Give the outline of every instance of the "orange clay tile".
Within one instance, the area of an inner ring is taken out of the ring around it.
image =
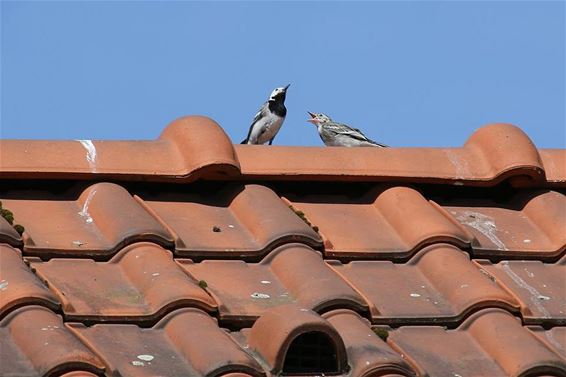
[[[6,140],[0,141],[2,156],[0,167],[0,178],[32,178],[36,179],[85,178],[135,180],[153,180],[157,181],[181,179],[186,182],[203,178],[225,178],[239,175],[239,164],[230,140],[220,126],[211,119],[200,116],[188,116],[172,122],[156,141],[98,141],[84,140],[62,141]]]
[[[0,244],[0,318],[2,318],[8,313],[18,307],[25,305],[43,305],[56,311],[59,307],[59,303],[54,294],[47,289],[25,264],[18,250],[4,244]]]
[[[189,260],[176,260],[195,280],[206,282],[208,290],[218,304],[220,319],[224,321],[250,323],[271,308],[290,303],[295,303],[316,311],[322,311],[336,307],[349,308],[360,311],[367,311],[367,304],[353,289],[325,264],[320,253],[306,246],[298,244],[290,244],[279,247],[258,263],[247,263],[243,261],[211,260],[195,263]]]
[[[80,320],[154,322],[166,312],[185,306],[194,306],[210,311],[215,310],[216,305],[213,299],[191,279],[183,271],[174,261],[170,252],[154,244],[148,243],[137,243],[129,246],[122,250],[108,262],[96,262],[86,259],[70,259],[56,258],[46,262],[31,259],[31,266],[42,280],[46,281],[61,301],[66,318],[73,320]]]
[[[517,312],[519,305],[516,300],[476,265],[470,261],[468,255],[457,248],[446,244],[438,244],[427,247],[414,256],[409,262],[402,264],[395,264],[389,261],[356,261],[343,265],[338,262],[327,262],[370,302],[370,311],[374,322],[384,324],[413,324],[422,323],[433,324],[440,323],[444,324],[460,322],[469,312],[486,307],[500,307]]]
[[[171,245],[173,241],[172,237],[162,225],[136,200],[122,187],[111,183],[99,183],[91,186],[83,192],[77,200],[15,199],[2,200],[10,207],[21,223],[25,225],[24,254],[47,258],[55,256],[67,256],[108,258],[126,244],[138,241],[153,241],[165,245]]]
[[[30,305],[18,309],[11,313],[0,322],[0,366],[2,376],[59,376],[67,372],[76,371],[89,372],[99,375],[103,372],[104,366],[97,356],[90,351],[81,341],[68,330],[59,316],[44,307]]]
[[[306,195],[296,196],[291,193],[285,197],[296,209],[302,211],[310,222],[319,228],[325,244],[325,256],[346,259],[366,258],[404,260],[427,244],[445,242],[470,249],[474,256],[515,258],[520,257],[551,259],[561,255],[566,249],[566,196],[556,191],[523,191],[503,203],[491,200],[466,199],[464,203],[447,201],[438,204],[427,200],[417,191],[408,187],[396,186],[382,191],[376,187],[360,197],[349,197],[345,195]]]
[[[388,342],[412,364],[420,375],[437,376],[488,376],[492,377],[545,376],[566,376],[566,360],[542,342],[526,328],[522,327],[519,319],[500,309],[487,309],[471,315],[457,330],[449,330],[439,327],[402,327],[390,333]]]
[[[474,256],[511,258],[516,257],[534,257],[548,259],[561,255],[566,249],[566,195],[553,191],[536,191],[534,192],[523,192],[503,203],[498,203],[487,200],[477,200],[469,199],[465,201],[465,205],[443,205],[443,208],[475,237],[472,247]]]
[[[151,211],[176,234],[176,255],[192,257],[222,257],[227,258],[248,257],[257,258],[280,244],[291,242],[302,242],[315,247],[320,247],[322,242],[318,234],[302,220],[269,188],[257,185],[235,186],[228,187],[213,195],[204,193],[196,194],[163,194],[156,198],[144,197],[144,202]]]
[[[8,223],[1,215],[0,218],[0,243],[5,243],[14,246],[21,246],[22,242],[21,236],[17,233],[13,226]]]
[[[106,366],[109,376],[218,376],[230,372],[259,377],[265,375],[258,363],[241,349],[228,333],[219,328],[215,320],[205,313],[197,309],[187,308],[172,312],[151,328],[142,328],[129,324],[99,324],[89,327],[79,324],[68,324],[69,328],[96,352]]]
[[[540,339],[547,347],[551,349],[559,355],[566,361],[566,327],[554,327],[548,330],[538,326],[529,326],[528,329]]]
[[[415,372],[411,368],[402,358],[399,354],[394,351],[378,336],[371,329],[368,321],[357,314],[349,310],[340,309],[326,313],[322,315],[338,332],[344,342],[347,351],[349,363],[352,367],[351,375],[360,377],[381,376],[395,374],[401,376],[415,376]]]
[[[470,137],[463,148],[390,148],[382,149],[374,148],[308,147],[271,147],[240,145],[235,146],[243,175],[249,178],[258,178],[275,180],[362,181],[406,181],[426,183],[441,183],[478,186],[492,186],[506,179],[510,179],[511,183],[518,186],[557,186],[564,187],[566,183],[566,150],[549,150],[544,155],[544,162],[549,165],[549,174],[545,176],[545,168],[538,151],[525,133],[518,128],[508,124],[493,124],[481,128]]]
[[[319,228],[325,243],[325,256],[351,258],[359,257],[366,258],[377,258],[406,259],[418,249],[424,245],[436,242],[450,242],[464,247],[472,242],[473,236],[465,230],[452,218],[437,206],[426,200],[420,193],[413,189],[399,186],[382,191],[374,190],[361,197],[355,198],[316,195],[311,197],[288,198],[295,208],[304,212],[308,220]]]
[[[563,149],[540,149],[539,151],[541,160],[545,168],[545,173],[549,187],[564,187],[566,180],[566,151]]]
[[[257,320],[251,329],[243,329],[238,340],[241,345],[256,355],[265,364],[268,371],[274,375],[296,374],[303,375],[323,374],[327,375],[344,374],[348,371],[348,358],[344,343],[336,330],[329,322],[310,310],[294,304],[278,306],[268,311]],[[299,373],[295,369],[301,366],[308,368],[310,366],[312,370],[318,370],[318,373]],[[318,360],[311,355],[318,354]],[[317,360],[321,365],[316,366]]]
[[[539,261],[503,261],[493,264],[485,260],[474,261],[493,276],[511,292],[517,298],[521,305],[521,312],[525,323],[532,324],[545,324],[566,325],[566,255],[557,263],[543,263]]]

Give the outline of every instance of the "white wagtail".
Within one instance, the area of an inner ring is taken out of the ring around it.
[[[323,142],[328,146],[334,146],[357,147],[361,146],[382,147],[386,147],[388,145],[380,144],[368,138],[358,129],[350,127],[345,124],[334,122],[328,115],[321,113],[314,113],[308,112],[312,119],[306,120],[317,126],[318,132]]]
[[[286,92],[290,84],[284,87],[280,87],[273,90],[267,102],[265,102],[255,116],[251,125],[246,139],[241,142],[241,144],[263,144],[267,142],[271,145],[275,137],[282,125],[286,116],[287,110],[284,104],[286,96]]]

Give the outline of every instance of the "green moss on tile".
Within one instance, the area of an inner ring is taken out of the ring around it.
[[[14,217],[12,212],[6,209],[0,209],[0,215],[11,225],[13,225]]]
[[[291,205],[289,205],[289,208],[300,218],[310,227],[317,233],[319,233],[319,228],[311,223],[307,218],[304,212],[298,210]]]
[[[24,233],[25,229],[22,225],[18,224],[17,224],[13,226],[16,231],[20,234],[20,236]]]
[[[389,335],[389,330],[385,328],[381,327],[373,327],[372,330],[374,333],[384,341],[386,341]]]
[[[22,235],[25,230],[23,226],[18,224],[14,224],[14,214],[10,210],[3,208],[3,204],[0,200],[0,216],[2,216],[9,224],[13,226],[16,231],[21,235]]]
[[[208,285],[206,281],[204,280],[199,280],[198,284],[200,288],[205,289],[209,286]]]

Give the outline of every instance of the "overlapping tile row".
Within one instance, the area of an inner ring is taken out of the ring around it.
[[[566,183],[566,150],[537,150],[526,134],[517,127],[507,124],[493,124],[482,127],[471,136],[462,148],[396,148],[378,149],[374,148],[306,147],[283,147],[273,146],[266,148],[259,146],[235,145],[242,173],[246,178],[257,178],[274,180],[327,181],[382,181],[395,182],[409,181],[413,183],[438,183],[477,186],[493,186],[505,180],[517,187],[564,187]]]
[[[218,305],[218,316],[223,323],[239,327],[249,325],[272,308],[291,303],[322,313],[337,308],[347,308],[371,319],[373,324],[398,326],[409,325],[441,325],[456,326],[472,313],[485,308],[502,308],[524,319],[526,324],[565,325],[566,286],[564,279],[564,262],[543,264],[537,261],[502,261],[495,267],[488,261],[471,261],[469,254],[452,245],[439,243],[425,247],[405,263],[394,263],[390,261],[354,261],[344,264],[336,260],[323,260],[319,252],[301,244],[289,244],[275,249],[258,264],[234,260],[208,260],[196,263],[188,259],[176,259],[177,263],[195,280],[206,283],[206,289]],[[546,274],[539,284],[548,288],[533,288],[511,273],[510,266],[535,266],[526,273]]]
[[[413,368],[396,352],[373,332],[368,321],[351,311],[342,309],[329,312],[322,316],[300,306],[290,304],[270,309],[249,328],[230,331],[220,328],[216,320],[203,311],[193,308],[180,309],[170,313],[152,327],[143,328],[130,324],[98,324],[88,327],[80,323],[62,322],[61,318],[44,307],[33,306],[17,309],[0,323],[3,375],[33,376],[42,375],[81,375],[134,376],[178,375],[197,376],[266,376],[286,374],[311,375],[315,373],[348,376],[416,376]],[[29,334],[40,331],[39,335],[30,340]],[[26,321],[34,323],[26,327]]]
[[[321,253],[301,244],[281,245],[257,264],[236,260],[207,260],[197,263],[189,259],[173,259],[171,252],[153,243],[136,243],[123,249],[108,262],[96,262],[90,259],[54,258],[47,262],[32,257],[27,258],[36,275],[32,274],[24,264],[17,251],[7,246],[2,247],[4,266],[15,266],[1,275],[2,281],[6,286],[18,284],[18,289],[2,296],[2,311],[7,312],[18,306],[35,303],[56,309],[60,307],[66,319],[90,322],[128,322],[147,325],[155,323],[167,313],[179,308],[194,307],[212,313],[227,325],[239,327],[248,326],[272,308],[291,303],[322,313],[338,308],[346,308],[371,318],[374,324],[400,325],[431,324],[457,325],[471,313],[487,307],[503,308],[522,317],[529,324],[563,325],[565,321],[566,291],[563,282],[564,262],[544,265],[536,261],[504,261],[495,266],[487,261],[471,262],[467,253],[449,244],[437,244],[426,247],[405,263],[397,264],[387,261],[355,261],[345,264],[335,261],[323,260]],[[535,288],[524,281],[524,274],[530,276],[536,273],[544,276]]]
[[[356,292],[348,292],[346,284],[330,271],[324,272],[324,263],[319,253],[302,245],[288,245],[275,250],[262,263],[269,266],[271,282],[266,284],[265,275],[251,276],[260,281],[257,286],[273,284],[277,278],[288,284],[297,283],[293,290],[300,297],[295,305],[284,305],[283,301],[263,311],[250,330],[245,329],[224,339],[239,341],[240,347],[229,347],[220,340],[210,341],[211,345],[234,350],[244,361],[234,364],[235,356],[218,356],[218,363],[209,356],[200,358],[201,352],[208,356],[212,351],[201,345],[203,336],[210,337],[217,324],[204,311],[194,308],[196,301],[185,303],[188,308],[173,311],[150,330],[133,325],[139,318],[121,317],[131,324],[98,325],[88,328],[81,325],[72,325],[71,329],[96,356],[100,363],[80,364],[80,368],[92,371],[92,364],[100,368],[103,363],[107,376],[117,372],[121,375],[159,375],[161,368],[172,368],[171,363],[183,374],[201,370],[203,375],[218,375],[214,370],[236,371],[252,375],[261,375],[262,371],[276,374],[283,371],[293,371],[308,362],[310,353],[304,351],[305,347],[319,350],[313,367],[318,371],[348,373],[346,364],[353,367],[352,375],[382,375],[394,373],[407,376],[412,375],[411,367],[371,332],[368,322],[353,311],[341,309],[324,313],[323,319],[304,304],[310,299],[333,295],[339,299],[344,295],[356,303]],[[170,253],[153,244],[137,244],[124,249],[109,262],[94,262],[89,260],[57,258],[47,262],[32,259],[31,264],[42,278],[48,275],[49,286],[59,294],[68,320],[80,319],[72,313],[74,307],[87,310],[97,306],[96,300],[112,298],[105,287],[128,287],[129,282],[120,275],[127,274],[136,287],[138,297],[165,297],[173,290],[183,290],[183,284],[188,280],[194,289],[199,290],[193,280],[179,274],[180,270],[171,259]],[[419,274],[410,290],[423,288],[419,284],[428,281],[436,284],[419,291],[423,302],[443,295],[462,308],[466,302],[476,303],[473,294],[461,293],[468,288],[473,292],[483,292],[493,306],[513,300],[500,289],[489,276],[470,268],[466,255],[451,245],[434,245],[423,250],[407,263],[398,266],[409,270],[397,277],[402,280]],[[380,285],[379,280],[386,282],[392,277],[383,271],[359,273],[347,277],[347,281],[359,289],[363,297],[375,300],[354,277],[365,277],[375,285],[374,291],[387,292],[387,286]],[[392,342],[408,361],[414,361],[413,368],[434,375],[437,366],[426,359],[420,360],[422,350],[416,349],[405,350],[400,342]],[[169,337],[164,341],[159,329],[167,329],[168,319],[178,317],[178,325],[196,327],[188,329],[171,328],[169,333],[177,337],[177,343]],[[60,322],[59,317],[41,307],[27,306],[9,313],[6,322],[28,307]],[[244,276],[224,269],[214,269],[218,276],[230,276],[229,281],[239,281]],[[125,312],[124,303],[131,304],[126,294],[107,306]],[[42,362],[52,369],[63,370],[73,363],[66,360],[60,365],[50,359]],[[534,358],[532,369],[537,366],[560,365],[561,361]],[[489,353],[482,358],[490,360],[489,373],[497,371],[500,362]],[[479,350],[473,349],[474,341],[463,340],[465,353]],[[402,287],[396,294],[401,299],[421,299],[410,294],[405,297]],[[207,282],[209,292],[219,291],[213,278]],[[391,264],[383,261],[352,262],[348,266],[359,264]],[[50,271],[41,267],[60,264],[68,264],[62,270],[54,268]],[[423,331],[427,327],[413,327],[417,335],[411,334],[409,343]],[[47,321],[43,328],[47,331],[61,326]],[[410,303],[416,313],[423,307],[421,301]],[[196,313],[201,320],[185,318],[184,312]],[[121,271],[107,269],[111,263],[120,264]],[[412,326],[404,326],[390,334],[412,330]],[[159,282],[152,280],[163,273],[171,275]],[[97,323],[104,322],[109,317],[101,311]],[[63,287],[57,278],[61,276],[64,270],[67,277],[60,278],[68,284]],[[90,285],[88,278],[108,280]],[[441,316],[437,311],[431,314],[431,323]],[[226,261],[200,262],[206,271],[206,263],[219,264]],[[77,275],[77,280],[67,281],[71,271]],[[505,336],[488,329],[489,336]],[[83,264],[97,265],[92,269],[79,267]],[[266,299],[259,291],[253,298]],[[21,365],[6,364],[20,371]],[[232,299],[245,296],[237,291]],[[40,363],[32,355],[30,363]],[[94,292],[96,297],[80,296]],[[468,319],[459,329],[466,329]],[[182,334],[196,334],[193,339]],[[334,269],[341,271],[342,266],[334,265]],[[398,289],[399,280],[391,283]],[[463,305],[458,301],[460,296],[464,296]],[[395,298],[388,298],[385,302],[394,302]],[[74,292],[69,288],[82,286]],[[142,285],[149,289],[142,293]],[[426,332],[425,339],[432,340]],[[10,349],[20,349],[11,344]],[[501,375],[506,375],[505,366]],[[6,248],[17,254],[14,249]],[[104,273],[95,270],[104,269]]]
[[[217,322],[202,310],[187,308],[170,313],[150,329],[127,324],[99,324],[89,327],[79,324],[69,324],[69,328],[104,361],[107,375],[134,376],[218,376],[228,373],[241,373],[252,376],[265,376],[264,371],[257,361],[243,350],[227,332],[218,327]]]
[[[38,256],[43,259],[66,256],[107,260],[121,248],[134,242],[150,241],[175,250],[176,255],[197,258],[211,257],[240,258],[245,257],[257,259],[278,245],[290,242],[302,242],[317,248],[323,245],[319,235],[303,221],[271,190],[266,187],[257,185],[230,185],[222,191],[212,195],[200,193],[174,194],[161,194],[157,197],[133,197],[124,187],[111,183],[98,183],[89,187],[75,200],[25,199],[14,198],[2,199],[26,226],[23,249],[26,256]]]
[[[353,311],[341,309],[328,312],[321,316],[294,303],[269,309],[250,328],[228,331],[221,329],[215,319],[199,309],[187,308],[173,311],[152,327],[143,328],[130,324],[99,324],[89,327],[79,323],[63,323],[60,317],[44,307],[28,306],[17,309],[0,322],[3,375],[68,375],[149,376],[159,375],[242,376],[265,376],[285,374],[326,374],[356,376],[440,376],[444,375],[491,376],[564,375],[566,371],[566,327],[557,327],[547,330],[540,327],[524,327],[516,317],[501,309],[485,309],[474,314],[456,329],[433,326],[405,326],[389,331],[386,342],[373,332],[369,322]]]
[[[319,181],[409,181],[423,183],[427,182],[481,186],[492,186],[508,179],[517,187],[566,187],[566,150],[538,150],[528,137],[517,127],[507,124],[495,124],[482,127],[471,136],[462,148],[394,148],[380,149],[370,148],[249,146],[233,145],[221,127],[208,117],[192,116],[176,120],[168,126],[156,141],[94,141],[88,140],[58,141],[0,140],[0,178],[129,180],[186,182],[201,179],[253,179]]]
[[[374,190],[358,198],[351,198],[344,196],[328,196],[318,195],[297,197],[291,194],[286,196],[294,208],[303,212],[308,220],[318,228],[324,240],[326,257],[357,258],[406,259],[422,246],[434,242],[450,242],[465,247],[471,244],[474,237],[449,216],[415,190],[407,187],[394,187],[384,191]]]
[[[258,260],[280,244],[300,242],[315,248],[324,248],[325,257],[348,260],[369,259],[407,260],[426,245],[441,242],[450,243],[470,251],[473,256],[500,259],[522,259],[556,260],[566,251],[566,195],[556,191],[522,191],[501,203],[489,199],[457,201],[448,199],[437,203],[427,199],[415,189],[401,186],[384,189],[379,186],[358,197],[334,195],[305,195],[283,192],[283,200],[272,190],[264,186],[232,184],[214,193],[192,192],[131,195],[124,187],[110,183],[99,183],[88,187],[76,200],[52,200],[48,198],[2,198],[26,228],[23,239],[23,248],[25,256],[38,256],[44,259],[61,256],[81,257],[107,260],[121,248],[135,242],[150,241],[175,250],[175,255],[199,260],[212,258]],[[21,245],[21,241],[9,226],[1,233],[10,245]],[[294,214],[292,210],[301,211],[313,227]]]
[[[153,241],[165,246],[173,244],[173,238],[162,225],[141,206],[123,187],[108,183],[98,183],[89,187],[75,200],[25,199],[27,200],[9,199],[3,200],[25,225],[24,242],[24,251],[26,255],[34,255],[45,257],[64,256],[68,255],[90,258],[108,257],[129,243],[140,241]]]
[[[564,328],[546,330],[538,329],[538,335],[522,326],[519,319],[507,312],[499,309],[487,309],[471,315],[458,329],[448,330],[442,327],[406,326],[390,332],[387,343],[404,355],[406,360],[415,368],[419,375],[442,376],[491,376],[495,377],[514,376],[566,376],[566,360],[563,346],[566,342]]]
[[[38,277],[45,281],[61,302],[63,311],[67,320],[102,322],[130,321],[134,323],[154,323],[166,313],[177,308],[186,307],[196,307],[211,312],[216,310],[216,302],[174,262],[171,252],[151,243],[137,243],[124,248],[108,262],[96,262],[90,259],[55,258],[47,262],[31,258],[31,265]]]
[[[467,200],[462,204],[456,202],[438,203],[427,200],[413,188],[397,186],[384,190],[375,189],[360,197],[355,198],[333,195],[299,196],[291,194],[284,194],[293,206],[304,213],[307,219],[319,228],[325,244],[325,256],[350,259],[367,258],[398,260],[407,259],[424,245],[440,242],[447,242],[465,248],[471,248],[471,253],[475,256],[506,258],[524,258],[549,259],[558,258],[566,249],[566,196],[556,191],[533,191],[521,192],[504,203],[486,200],[481,201]]]
[[[190,260],[177,259],[177,261],[195,280],[207,282],[207,289],[218,303],[220,319],[227,323],[250,324],[269,309],[290,303],[297,303],[306,308],[321,312],[337,307],[350,309],[362,312],[367,311],[367,305],[363,298],[327,265],[319,252],[300,244],[288,244],[275,249],[259,263],[246,263],[242,261],[226,260],[210,260],[195,264]]]
[[[472,311],[487,307],[501,307],[513,312],[519,312],[519,302],[495,281],[469,260],[468,254],[453,246],[445,244],[436,244],[423,249],[408,262],[403,264],[395,264],[389,261],[355,261],[344,265],[338,262],[328,262],[347,281],[360,292],[369,303],[373,322],[377,324],[391,324],[396,325],[426,323],[454,324],[462,320]]]
[[[319,235],[295,214],[279,197],[276,193],[264,186],[251,184],[246,186],[236,185],[229,185],[224,189],[214,194],[194,193],[168,195],[161,193],[157,197],[146,196],[142,197],[145,204],[175,235],[175,247],[176,255],[194,258],[253,258],[257,259],[279,245],[291,242],[301,242],[314,247],[323,245]]]

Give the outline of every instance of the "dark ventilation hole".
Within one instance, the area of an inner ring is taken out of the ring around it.
[[[318,332],[309,332],[296,337],[291,344],[288,349],[283,367],[283,375],[305,374],[338,373],[339,369],[335,345],[326,333]]]

